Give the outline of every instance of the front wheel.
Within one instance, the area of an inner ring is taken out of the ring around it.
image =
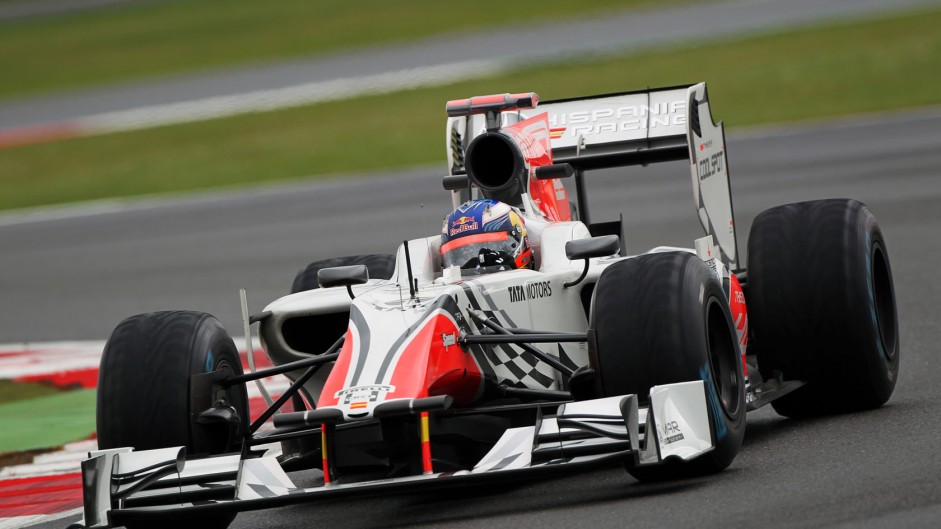
[[[196,375],[220,371],[227,377],[242,374],[241,362],[234,342],[217,319],[208,314],[190,311],[164,311],[131,316],[118,324],[105,346],[100,365],[97,399],[97,435],[100,448],[133,447],[137,450],[184,446],[189,454],[219,454],[238,450],[249,420],[248,399],[245,384],[234,385],[226,389],[218,388],[201,403],[191,393],[191,380]],[[200,414],[213,405],[227,412],[228,422],[208,421],[200,418]]]
[[[740,354],[727,298],[719,280],[706,264],[694,254],[683,252],[649,254],[615,263],[604,270],[598,282],[592,306],[590,330],[594,335],[593,367],[597,373],[598,391],[602,396],[637,394],[641,399],[648,398],[651,386],[698,380],[705,380],[715,449],[690,462],[627,469],[636,479],[657,480],[717,472],[727,467],[734,459],[742,443],[745,425],[745,409],[744,378]]]

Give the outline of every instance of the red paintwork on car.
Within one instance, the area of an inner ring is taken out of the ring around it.
[[[317,403],[317,407],[336,405],[339,399],[335,396],[337,392],[343,389],[350,365],[354,342],[354,336],[352,330],[348,329],[344,342],[334,366],[331,371],[325,383],[322,391]]]
[[[457,342],[460,332],[451,318],[438,314],[430,318],[408,338],[407,345],[393,368],[389,384],[396,389],[384,396],[389,399],[398,398],[419,398],[443,394],[450,395],[457,405],[465,405],[474,401],[479,394],[483,380],[480,370],[471,354],[462,348]],[[354,342],[354,333],[348,330],[346,340],[335,365],[327,379],[318,402],[318,407],[338,405],[337,391],[344,390],[354,348],[359,345]]]
[[[745,368],[745,359],[748,337],[748,317],[745,297],[740,283],[735,275],[731,273],[730,286],[730,293],[729,297],[731,313],[735,327],[742,356],[743,366],[746,370],[745,374],[747,375],[747,368]]]
[[[546,215],[550,220],[559,221],[572,221],[568,195],[566,190],[557,179],[545,180],[539,180],[534,177],[534,171],[536,167],[551,165],[553,161],[550,139],[548,116],[545,112],[501,129],[510,134],[520,148],[531,170],[529,182],[529,193],[532,200]]]
[[[391,395],[397,398],[406,397],[414,398],[446,394],[451,396],[457,405],[465,405],[471,403],[478,394],[482,381],[481,373],[471,354],[463,349],[457,342],[460,332],[451,319],[439,314],[430,319],[412,338],[397,364],[391,379],[391,385],[396,388],[395,393]]]

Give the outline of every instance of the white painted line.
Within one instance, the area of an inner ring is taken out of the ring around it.
[[[176,192],[121,198],[101,199],[55,205],[33,207],[0,212],[0,227],[11,226],[30,223],[73,219],[133,211],[137,212],[172,207],[219,204],[235,200],[244,200],[291,195],[302,191],[335,189],[376,179],[376,173],[336,173],[325,175],[308,175],[296,180],[288,180],[274,183],[248,187],[236,185],[186,193]],[[404,169],[386,171],[382,173],[425,178],[428,172],[441,172],[440,163]]]
[[[38,343],[0,344],[0,379],[12,379],[51,375],[94,369],[98,369],[102,352],[106,342],[102,340],[96,341],[69,341]],[[292,383],[284,374],[262,379],[265,386],[271,393],[282,394]],[[264,358],[264,354],[260,347],[260,342],[257,337],[253,337],[256,359]],[[261,397],[255,384],[248,384],[247,388],[248,398]],[[244,353],[244,337],[233,338],[240,353]]]
[[[65,474],[80,472],[82,461],[87,458],[89,452],[97,449],[97,440],[89,439],[66,444],[61,450],[36,456],[31,464],[16,465],[0,468],[0,479],[24,478]]]
[[[443,85],[462,80],[496,74],[509,68],[510,62],[495,60],[475,60],[403,70],[372,75],[308,83],[276,89],[261,90],[243,93],[99,114],[77,119],[72,122],[83,134],[100,134],[135,130],[159,126],[192,122],[249,113],[270,111],[285,108],[387,93],[423,87]]]
[[[98,368],[105,341],[82,341],[80,342],[59,342],[8,344],[0,345],[0,379],[13,379],[32,376],[71,372]]]

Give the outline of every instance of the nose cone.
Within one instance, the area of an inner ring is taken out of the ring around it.
[[[339,357],[325,384],[317,404],[319,408],[330,406],[340,408],[348,420],[371,418],[377,405],[391,400],[421,398],[433,395],[451,395],[459,405],[472,401],[478,395],[482,382],[481,372],[473,355],[458,344],[461,331],[458,321],[462,321],[457,305],[450,296],[445,295],[429,305],[415,310],[392,310],[354,303],[351,307],[350,325]]]

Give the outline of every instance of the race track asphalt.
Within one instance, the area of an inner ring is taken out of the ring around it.
[[[894,273],[901,326],[901,373],[894,396],[884,408],[865,413],[803,421],[783,419],[767,408],[750,415],[744,447],[730,469],[716,476],[659,485],[641,485],[618,469],[476,490],[336,502],[239,515],[232,527],[453,527],[717,527],[941,527],[941,425],[938,344],[941,339],[941,286],[937,272],[941,257],[941,108],[895,114],[729,134],[728,146],[740,245],[743,252],[749,224],[761,210],[782,203],[828,197],[853,197],[867,202],[883,227]],[[95,206],[0,218],[0,341],[105,338],[118,319],[135,312],[169,308],[195,308],[216,313],[236,334],[239,327],[237,287],[248,287],[252,312],[289,288],[294,272],[310,260],[345,254],[390,251],[403,238],[436,233],[449,206],[440,186],[441,167],[418,170],[199,197]],[[693,213],[688,172],[682,162],[591,175],[589,190],[595,221],[624,214],[629,249],[638,252],[658,244],[688,245],[701,234]],[[68,519],[37,526],[66,527]]]

